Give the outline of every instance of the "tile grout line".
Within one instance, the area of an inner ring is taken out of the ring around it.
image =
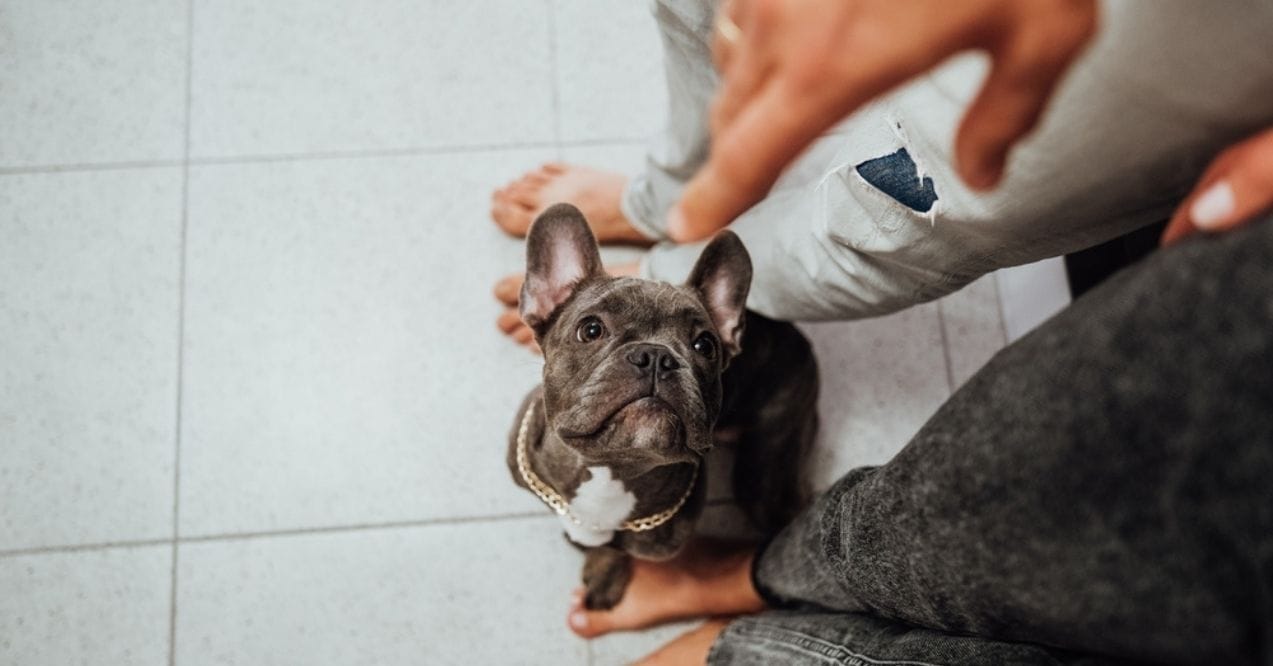
[[[178,291],[176,392],[173,473],[173,491],[168,646],[167,663],[171,666],[176,664],[176,647],[179,553],[180,492],[184,389],[184,352],[186,309],[186,263],[189,214],[189,184],[192,106],[192,87],[194,24],[194,0],[187,0],[187,14],[186,19],[187,37],[184,133],[181,200],[182,208],[180,226]]]
[[[466,517],[426,519],[294,528],[248,532],[233,532],[170,538],[146,539],[36,547],[11,550],[0,550],[0,558],[104,550],[150,546],[230,541],[321,534],[337,534],[384,530],[422,528],[438,526],[520,521],[551,518],[553,514],[537,510],[531,511]]]
[[[0,167],[0,176],[89,171],[102,171],[173,167],[182,166],[184,161],[175,159],[158,159],[152,160],[109,162],[75,163],[4,167]]]
[[[955,384],[950,345],[946,328],[946,322],[944,312],[944,299],[937,299],[936,306],[939,326],[944,354],[944,362],[946,375],[946,379],[948,386],[948,397],[953,394],[956,388]]]
[[[174,541],[170,538],[124,540],[118,541],[63,545],[57,546],[42,546],[0,551],[0,558],[5,558],[38,555],[52,555],[104,550],[169,545]]]
[[[0,177],[36,174],[157,168],[214,165],[224,165],[352,159],[367,159],[493,152],[546,148],[643,145],[646,141],[639,137],[604,137],[563,141],[535,141],[493,144],[479,143],[371,150],[340,150],[303,153],[255,154],[219,156],[193,157],[187,160],[162,160],[53,164],[12,167],[0,167]]]
[[[323,534],[351,533],[369,531],[389,530],[451,525],[457,525],[496,522],[504,522],[551,517],[551,514],[543,511],[535,511],[465,517],[443,517],[427,519],[310,527],[289,528],[251,532],[237,532],[196,535],[177,538],[179,543],[198,543]]]

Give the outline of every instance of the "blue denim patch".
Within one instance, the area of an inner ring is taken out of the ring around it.
[[[917,166],[904,147],[894,153],[862,162],[855,167],[858,173],[865,181],[905,206],[918,212],[928,212],[938,199],[932,178],[925,176],[922,180],[918,177]]]

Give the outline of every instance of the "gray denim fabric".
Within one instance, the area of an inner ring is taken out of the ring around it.
[[[781,620],[820,641],[872,657],[942,663],[940,641],[912,640],[906,650],[872,653],[853,636],[859,620],[826,612],[865,613],[939,631],[1047,645],[1080,652],[1167,663],[1273,664],[1273,218],[1213,237],[1202,237],[1156,253],[1094,290],[1030,334],[1000,352],[941,407],[909,444],[884,466],[850,471],[770,543],[756,561],[754,577],[761,594],[777,607],[818,608],[821,620]],[[747,632],[740,628],[722,634],[716,663],[752,663],[746,649],[727,645]],[[764,613],[748,623],[767,627],[782,617]]]
[[[1219,149],[1273,124],[1273,1],[1233,0],[1219,4],[1192,0],[1100,0],[1101,31],[1054,96],[1038,128],[1011,152],[1006,179],[991,192],[973,192],[956,176],[952,152],[956,130],[988,67],[984,56],[963,55],[855,113],[816,144],[784,176],[769,196],[731,224],[752,253],[755,275],[747,306],[781,320],[847,319],[887,313],[955,291],[987,272],[1085,248],[1165,218]],[[651,211],[641,222],[651,237],[661,237],[665,211],[704,152],[706,101],[715,86],[705,48],[668,48],[671,130],[652,148],[651,169],[629,193],[627,210]],[[857,167],[905,148],[916,165],[915,178],[930,178],[937,201],[928,211],[916,210],[862,177]],[[683,282],[703,246],[660,244],[645,255],[641,276]],[[706,14],[702,0],[660,0],[660,15]],[[668,34],[688,24],[660,20],[666,45],[684,44],[684,33]],[[678,157],[676,138],[695,159],[671,159],[675,169],[660,172],[661,150]],[[697,20],[698,42],[710,40],[711,21]]]
[[[1017,643],[950,634],[911,626],[861,613],[835,613],[811,611],[774,611],[735,620],[728,625],[709,653],[708,663],[734,666],[809,665],[844,664],[855,666],[980,666],[1013,664],[1035,666],[1126,666],[1132,662],[1094,655],[1087,655],[1025,643]]]

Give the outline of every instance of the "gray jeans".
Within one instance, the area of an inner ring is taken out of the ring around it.
[[[865,664],[1106,663],[1118,660],[1215,664],[1273,664],[1273,218],[1236,231],[1163,250],[1112,278],[1032,333],[1003,350],[944,404],[908,445],[884,466],[852,470],[764,548],[755,565],[754,582],[775,611],[731,622],[712,649],[712,664],[860,663]]]

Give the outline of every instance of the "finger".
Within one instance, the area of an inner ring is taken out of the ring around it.
[[[997,59],[981,90],[966,114],[956,138],[956,164],[959,174],[967,184],[975,189],[989,189],[1001,180],[1009,149],[1036,125],[1065,70],[1068,60],[1025,61],[1004,56]]]
[[[715,68],[718,73],[723,74],[728,71],[731,63],[733,62],[735,53],[737,49],[736,44],[720,32],[719,26],[714,32],[710,49],[712,56],[712,61]]]
[[[1163,235],[1162,244],[1167,245],[1177,242],[1195,232],[1217,232],[1230,229],[1250,220],[1260,213],[1273,208],[1273,129],[1251,138],[1224,153],[1208,171],[1204,178],[1177,210]]]
[[[773,10],[767,2],[754,2],[750,0],[738,0],[726,3],[720,8],[724,18],[718,18],[713,32],[712,49],[713,60],[716,70],[721,76],[723,85],[730,76],[732,70],[743,55],[757,52],[758,47],[763,47],[772,29],[772,23],[775,19]]]
[[[1202,191],[1189,208],[1190,220],[1195,227],[1208,233],[1227,230],[1246,222],[1273,206],[1273,150],[1246,152],[1247,158],[1237,163],[1228,174]]]
[[[1221,153],[1208,167],[1188,195],[1177,207],[1168,223],[1160,240],[1160,245],[1165,246],[1173,244],[1198,231],[1190,220],[1189,211],[1190,207],[1200,194],[1219,181],[1230,171],[1239,158],[1240,151],[1232,148]]]
[[[682,242],[704,238],[727,225],[738,215],[764,196],[785,167],[826,127],[836,120],[826,120],[809,114],[822,107],[815,105],[790,105],[790,97],[776,82],[767,87],[714,139],[709,160],[687,186],[680,202],[669,215],[668,232],[672,239]]]
[[[737,49],[744,23],[743,16],[750,2],[746,0],[727,0],[718,6],[716,15],[713,20],[713,27],[710,48],[713,63],[717,71],[723,73],[727,68],[733,53]]]
[[[1184,212],[1185,208],[1182,206],[1177,209],[1172,218],[1166,227],[1160,239],[1160,247],[1166,247],[1172,245],[1188,236],[1192,234],[1193,230],[1192,225],[1188,223],[1188,219]]]
[[[1249,216],[1236,216],[1238,198],[1233,181],[1228,178],[1221,178],[1210,185],[1202,188],[1186,202],[1179,207],[1164,233],[1161,244],[1170,245],[1198,232],[1219,232],[1236,225]],[[1267,207],[1269,201],[1265,200],[1260,208]]]
[[[713,136],[717,136],[735,120],[740,111],[754,99],[774,71],[773,56],[766,47],[773,20],[771,4],[765,3],[755,3],[749,8],[741,42],[733,47],[733,53],[728,67],[721,68],[722,78],[721,87],[712,104],[709,121]]]
[[[501,302],[510,307],[518,307],[520,292],[524,279],[524,275],[520,274],[512,274],[498,281],[495,286],[493,292],[496,298]]]

